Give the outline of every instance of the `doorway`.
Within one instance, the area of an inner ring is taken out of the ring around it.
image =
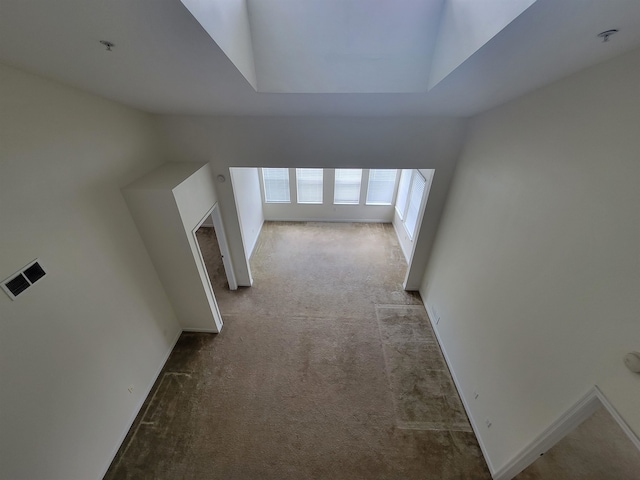
[[[225,297],[225,292],[230,292],[238,288],[237,282],[235,276],[218,204],[216,203],[211,210],[202,220],[193,232],[199,250],[200,256],[204,265],[210,285],[218,302]]]

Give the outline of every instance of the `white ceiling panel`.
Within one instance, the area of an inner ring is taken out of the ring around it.
[[[429,72],[444,0],[404,0],[400,2],[388,1],[353,0],[247,0],[259,92],[294,93],[393,93],[426,92]]]

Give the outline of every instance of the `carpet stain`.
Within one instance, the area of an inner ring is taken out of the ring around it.
[[[196,232],[225,325],[220,334],[183,333],[106,475],[105,479],[363,479],[487,479],[491,478],[469,425],[441,354],[419,295],[402,289],[406,265],[392,226],[380,224],[350,224],[269,222],[264,225],[251,261],[254,286],[232,292],[228,289],[212,228]]]
[[[376,305],[376,313],[383,349],[389,385],[395,407],[396,424],[399,428],[411,430],[463,431],[472,432],[471,427],[443,357],[424,307],[389,305]]]

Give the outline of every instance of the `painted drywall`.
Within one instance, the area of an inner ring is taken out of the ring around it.
[[[362,176],[359,204],[334,204],[335,169],[325,167],[323,178],[323,204],[303,204],[297,203],[297,190],[295,169],[289,169],[291,203],[264,203],[263,208],[266,221],[327,221],[350,222],[369,222],[390,223],[393,216],[393,205],[366,205],[367,184],[369,177],[369,169],[363,169]],[[395,188],[397,190],[398,175]],[[259,186],[264,190],[262,182]]]
[[[413,240],[409,236],[398,213],[394,207],[394,211],[392,221],[393,226],[404,256],[407,263],[409,263],[413,249]]]
[[[209,164],[203,164],[173,189],[174,198],[183,223],[185,236],[188,242],[192,257],[195,261],[195,266],[198,274],[199,286],[198,292],[203,293],[205,298],[199,301],[200,312],[197,322],[193,319],[188,319],[191,325],[185,326],[184,330],[197,331],[210,331],[219,332],[222,328],[223,322],[198,243],[195,233],[197,229],[210,215],[213,208],[217,201],[213,176]],[[191,291],[195,291],[196,277],[193,278],[194,286]],[[181,165],[175,161],[172,166]]]
[[[286,167],[367,168],[435,168],[436,172],[425,215],[429,222],[423,222],[418,236],[416,252],[407,279],[407,289],[417,290],[420,284],[460,149],[466,125],[466,119],[445,117],[401,118],[339,117],[230,117],[162,116],[157,118],[159,127],[170,145],[169,149],[173,158],[183,161],[209,161],[215,174],[229,176],[229,167]],[[216,186],[237,279],[239,285],[251,285],[247,257],[243,247],[236,206],[230,181]]]
[[[471,56],[534,3],[538,0],[446,0],[439,29],[433,60],[429,77],[428,88],[431,89]]]
[[[335,205],[331,202],[325,202],[321,204],[278,204],[274,203],[265,205],[265,216],[267,221],[325,221],[348,222],[359,222],[390,223],[394,206],[341,205]]]
[[[15,301],[0,291],[0,477],[15,480],[96,479],[103,475],[179,333],[179,325],[120,192],[121,187],[164,161],[150,116],[45,79],[0,64],[0,278],[8,276],[38,256],[49,274]]]
[[[251,257],[257,240],[265,220],[263,212],[259,172],[257,168],[231,168],[230,173],[238,216],[240,229],[243,243],[247,258]]]
[[[260,92],[283,93],[372,93],[391,92],[395,93],[424,92],[437,34],[444,0],[429,0],[413,1],[401,8],[394,2],[373,2],[365,0],[335,1],[279,1],[247,0],[256,69]]]
[[[208,164],[168,162],[133,182],[122,190],[125,199],[151,258],[184,330],[218,332],[223,325],[193,231],[198,226],[215,204],[216,199],[213,181]]]
[[[217,201],[213,176],[208,164],[196,165],[181,165],[180,162],[171,162],[163,167],[184,171],[184,179],[178,182],[173,189],[173,193],[180,212],[185,231],[190,231],[199,226],[208,215]]]
[[[258,87],[255,69],[252,41],[246,0],[180,0],[183,4],[233,63],[240,72],[256,91]]]
[[[495,472],[510,462],[514,456],[596,384],[637,435],[640,431],[640,377],[626,369],[622,361],[624,353],[640,349],[640,217],[639,213],[640,98],[636,93],[640,78],[640,50],[579,73],[473,119],[421,291],[424,301],[441,316],[437,331],[482,445]],[[491,429],[484,424],[490,418]]]

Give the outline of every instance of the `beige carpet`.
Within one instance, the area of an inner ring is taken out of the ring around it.
[[[113,479],[486,479],[490,477],[439,349],[419,296],[401,289],[406,265],[391,225],[372,224],[266,223],[251,261],[255,286],[232,292],[228,291],[211,229],[197,232],[225,324],[220,335],[183,333],[105,478]]]

